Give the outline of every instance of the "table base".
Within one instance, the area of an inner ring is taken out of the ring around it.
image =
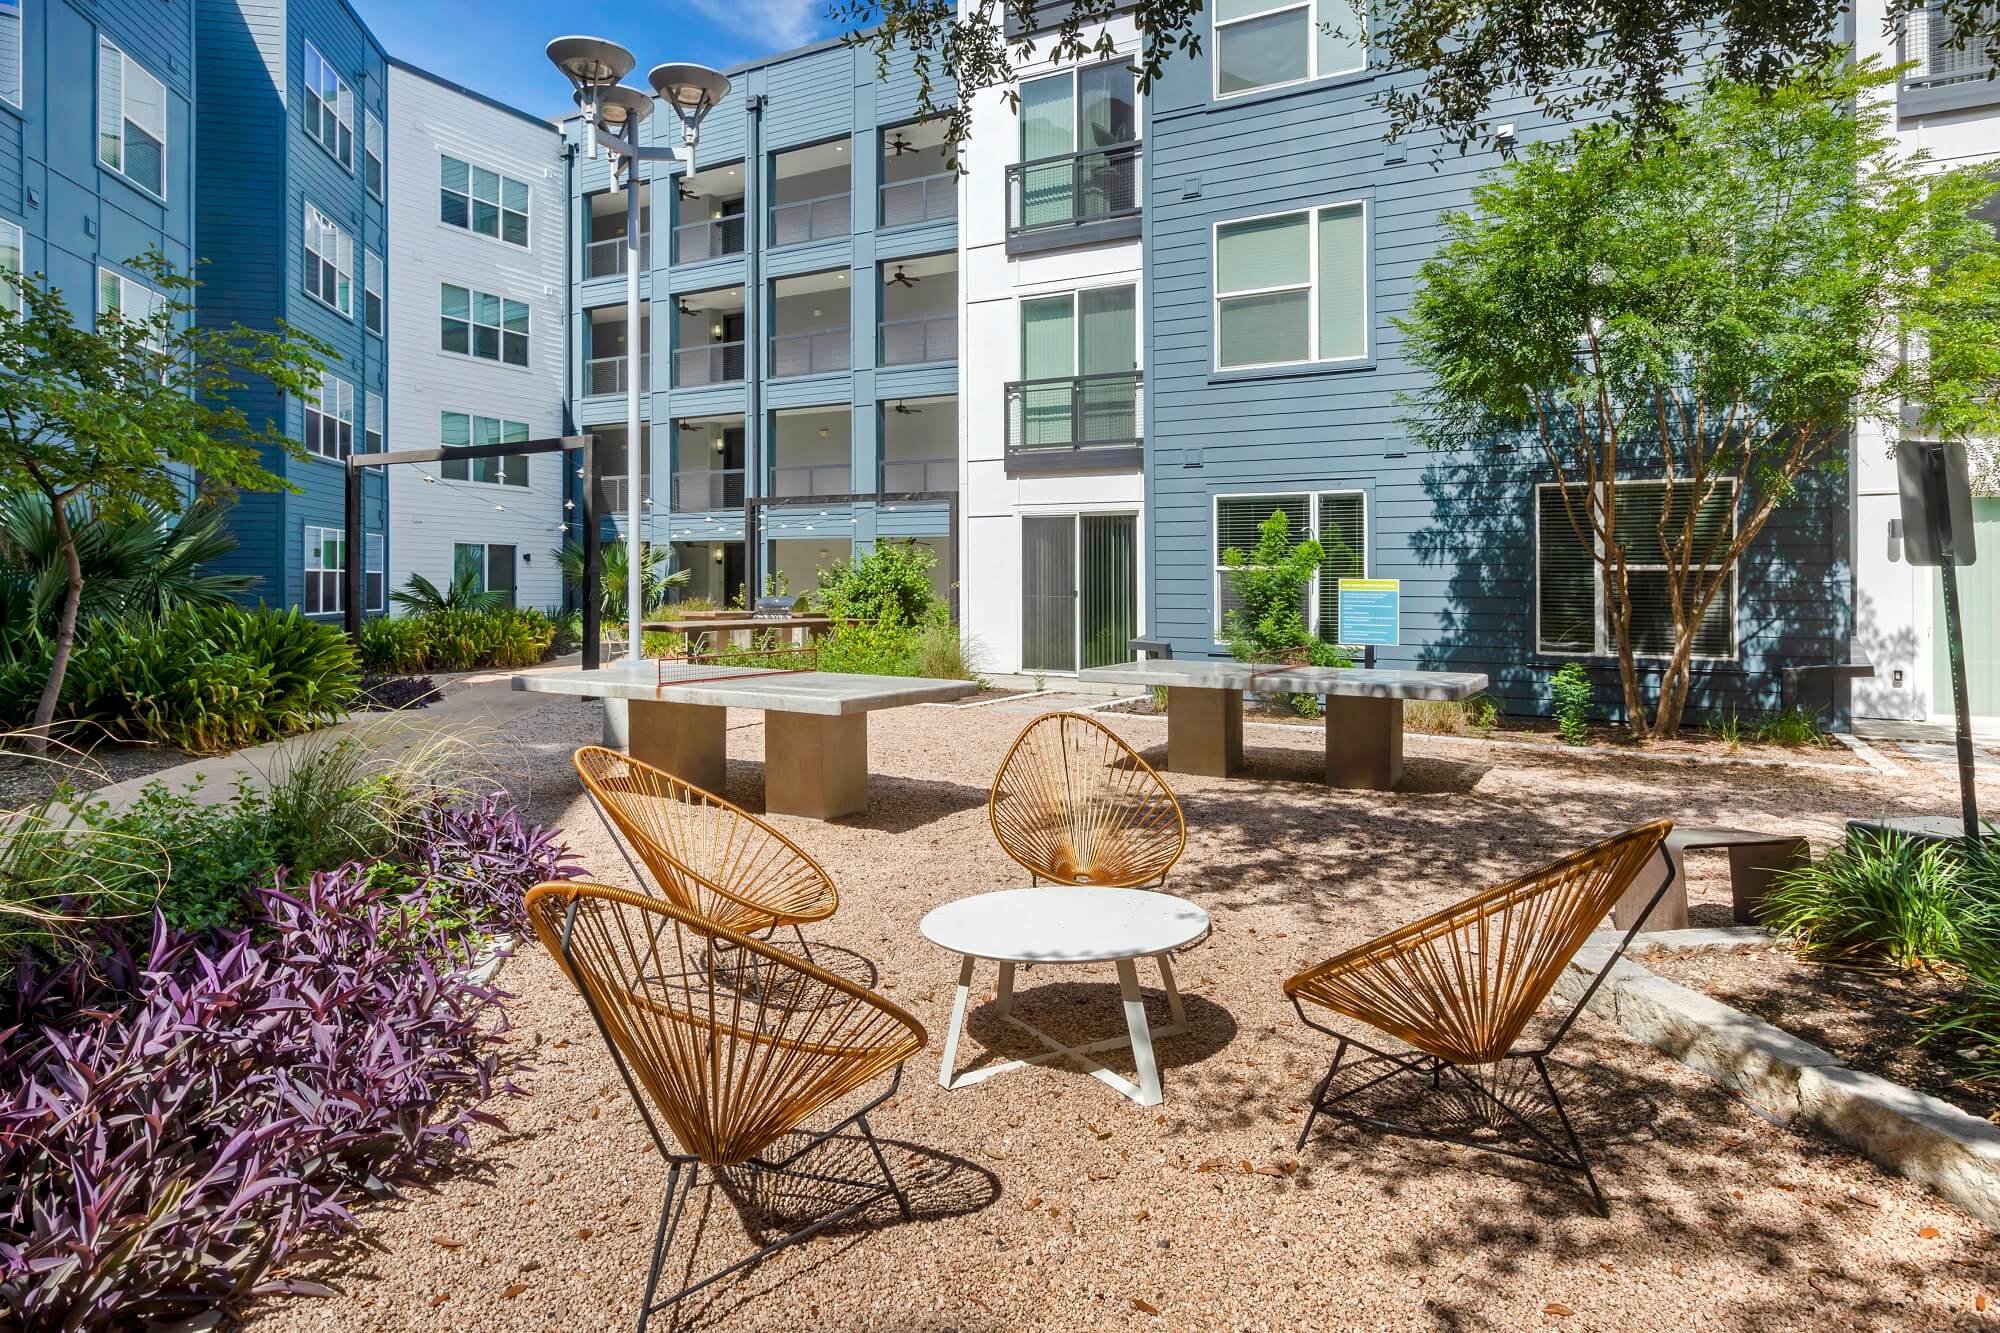
[[[1391,697],[1332,695],[1325,697],[1325,772],[1327,785],[1343,789],[1393,790],[1403,775],[1403,699]],[[1243,769],[1243,690],[1168,686],[1168,771],[1225,778]]]
[[[999,963],[998,1016],[1041,1042],[1049,1052],[962,1073],[955,1072],[957,1049],[969,1001],[974,959],[968,955],[962,960],[951,1022],[939,1065],[939,1084],[948,1090],[966,1087],[1010,1070],[1062,1060],[1074,1062],[1095,1078],[1142,1106],[1157,1106],[1164,1098],[1153,1048],[1153,1039],[1181,1035],[1189,1030],[1182,1002],[1173,977],[1169,953],[1156,956],[1172,1019],[1171,1025],[1154,1030],[1149,1024],[1133,958],[1115,960],[1128,1034],[1100,1039],[1073,1048],[1012,1014],[1015,963]],[[1129,1047],[1133,1050],[1138,1083],[1134,1084],[1090,1057],[1097,1052]]]

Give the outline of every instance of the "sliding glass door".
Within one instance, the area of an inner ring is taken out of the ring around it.
[[[1124,661],[1129,657],[1129,640],[1137,634],[1137,522],[1135,514],[1036,515],[1023,518],[1022,670],[1067,672]]]

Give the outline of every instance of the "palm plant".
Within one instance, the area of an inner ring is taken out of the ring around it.
[[[608,617],[619,617],[625,608],[629,560],[627,543],[619,541],[600,545],[600,573],[601,613]],[[691,568],[666,572],[667,552],[657,544],[642,543],[642,606],[649,614],[663,604],[667,588],[683,586],[691,579]],[[580,592],[584,579],[584,555],[581,544],[567,540],[556,555],[565,585]]]
[[[442,590],[421,574],[412,573],[404,589],[391,593],[391,599],[414,614],[427,615],[447,611],[484,612],[503,608],[508,601],[504,590],[481,589],[476,571],[464,570]]]

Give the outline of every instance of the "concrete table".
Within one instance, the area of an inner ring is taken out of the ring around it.
[[[1072,1060],[1100,1080],[1143,1106],[1159,1105],[1163,1098],[1152,1039],[1187,1032],[1184,1009],[1172,975],[1170,951],[1200,939],[1209,929],[1209,916],[1200,906],[1166,894],[1142,889],[1056,886],[986,893],[940,906],[922,918],[919,929],[931,942],[963,955],[950,1026],[941,1057],[939,1084],[948,1089],[962,1088],[1009,1070],[1061,1060]],[[1074,965],[1107,962],[1116,964],[1128,1034],[1071,1047],[1013,1015],[1014,975],[1017,964]],[[967,1010],[975,958],[999,963],[998,1015],[1039,1040],[1050,1053],[956,1074],[957,1050]],[[1166,1028],[1151,1030],[1137,979],[1135,959],[1156,957],[1173,1022]],[[1129,1045],[1133,1049],[1137,1085],[1092,1060],[1093,1053]]]
[[[1774,834],[1724,827],[1675,825],[1648,869],[1641,872],[1611,910],[1614,927],[1625,930],[1640,918],[1660,885],[1661,872],[1671,870],[1674,880],[1645,927],[1652,931],[1687,929],[1690,923],[1685,858],[1689,851],[1724,850],[1729,856],[1733,920],[1739,924],[1757,924],[1761,918],[1763,898],[1783,871],[1810,862],[1809,840],[1799,835]]]
[[[664,682],[658,662],[623,662],[598,671],[527,672],[513,676],[513,689],[603,699],[607,706],[607,743],[616,738],[630,755],[712,793],[723,794],[726,784],[726,718],[728,708],[760,710],[765,720],[765,807],[768,812],[826,820],[867,810],[867,714],[874,710],[962,698],[978,688],[967,681],[735,667],[691,667],[669,664]],[[622,737],[615,736],[614,715],[622,707],[625,717]]]
[[[1168,770],[1224,778],[1243,766],[1242,709],[1244,690],[1325,697],[1326,779],[1330,786],[1389,791],[1399,782],[1403,769],[1403,705],[1406,700],[1464,701],[1487,690],[1488,677],[1480,673],[1293,666],[1169,659],[1136,661],[1081,671],[1079,681],[1166,688],[1168,692]]]

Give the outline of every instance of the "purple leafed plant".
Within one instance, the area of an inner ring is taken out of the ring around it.
[[[444,697],[431,676],[367,674],[362,677],[357,698],[360,707],[373,711],[388,711],[426,707]]]
[[[496,795],[469,805],[434,804],[426,813],[414,873],[490,923],[516,930],[525,923],[524,897],[536,883],[578,877],[584,871],[566,843],[558,840],[557,831],[524,823],[517,808],[504,805]]]
[[[264,1292],[319,1290],[310,1283],[270,1275],[300,1243],[352,1224],[351,1204],[467,1142],[472,1123],[499,1123],[484,1107],[498,1093],[514,1091],[493,1040],[506,1027],[500,992],[434,962],[444,955],[427,912],[367,884],[362,867],[350,866],[283,889],[261,890],[258,925],[200,947],[157,922],[144,968],[112,949],[36,978],[22,968],[11,995],[0,996],[0,1328],[127,1329],[227,1305]],[[513,863],[541,856],[545,838],[524,838]]]

